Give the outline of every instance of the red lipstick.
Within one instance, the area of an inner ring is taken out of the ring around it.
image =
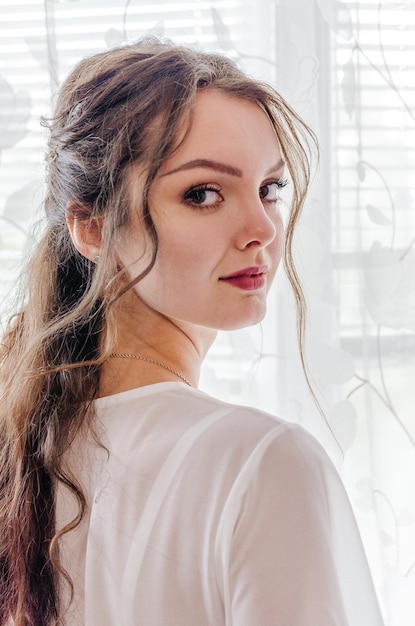
[[[268,266],[262,266],[258,267],[248,267],[228,275],[220,278],[220,280],[246,291],[251,291],[261,289],[265,283],[265,276],[268,270]]]

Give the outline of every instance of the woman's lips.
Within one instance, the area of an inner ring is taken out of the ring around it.
[[[263,288],[265,284],[265,276],[268,270],[268,266],[263,266],[259,267],[248,267],[226,276],[220,278],[220,280],[227,283],[244,290],[249,291],[257,290]]]

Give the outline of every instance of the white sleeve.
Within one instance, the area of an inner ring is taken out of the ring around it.
[[[245,464],[228,499],[219,528],[217,547],[218,574],[222,584],[228,626],[382,626],[382,621],[361,541],[348,499],[338,474],[325,453],[316,441],[302,429],[295,427],[279,427],[262,440]]]

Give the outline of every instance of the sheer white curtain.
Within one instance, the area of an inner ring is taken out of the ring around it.
[[[329,424],[319,415],[304,380],[296,350],[294,306],[282,271],[270,297],[268,316],[260,327],[220,336],[204,367],[201,388],[232,401],[252,404],[302,424],[317,436],[333,458],[343,476],[357,516],[388,626],[412,626],[415,618],[415,392],[415,223],[413,170],[415,163],[415,0],[341,2],[337,0],[215,0],[209,1],[79,0],[0,0],[0,292],[5,312],[31,225],[37,218],[42,195],[44,137],[38,118],[49,113],[56,87],[77,59],[84,55],[153,32],[184,42],[222,51],[234,57],[251,73],[275,84],[316,131],[321,143],[321,162],[298,234],[296,248],[298,264],[309,303],[308,360],[316,390]]]

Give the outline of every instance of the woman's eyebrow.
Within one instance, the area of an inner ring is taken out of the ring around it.
[[[222,163],[205,159],[196,159],[185,163],[161,175],[165,176],[181,171],[188,170],[196,168],[205,168],[212,169],[219,172],[228,174],[233,176],[242,177],[242,171],[238,168]]]
[[[267,176],[273,173],[277,173],[285,167],[285,161],[281,158],[279,161],[266,172],[266,176]]]
[[[242,170],[236,167],[227,164],[205,159],[196,159],[185,163],[161,175],[162,177],[178,172],[198,168],[206,168],[242,178],[243,174]],[[283,168],[285,164],[282,158],[278,163],[267,171],[266,175]]]

